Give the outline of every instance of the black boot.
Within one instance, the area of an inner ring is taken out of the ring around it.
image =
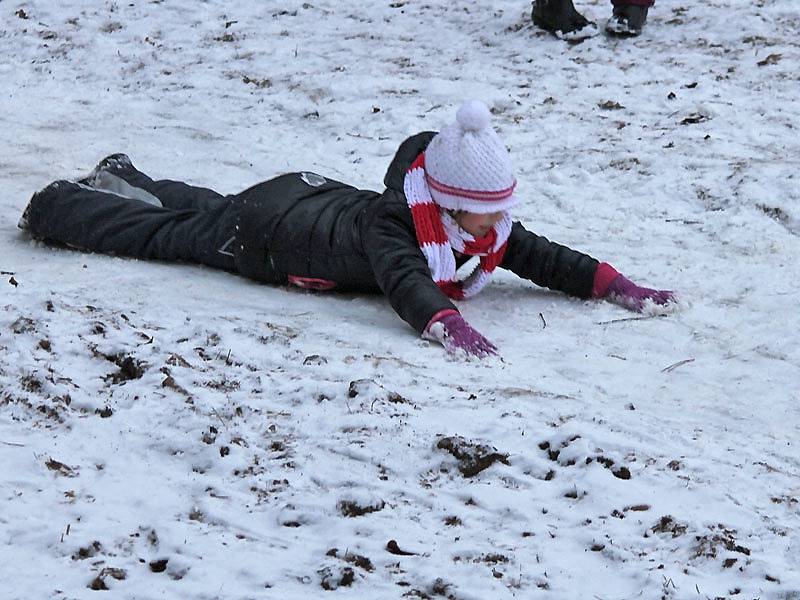
[[[101,160],[93,169],[89,174],[77,180],[78,183],[92,187],[101,187],[99,184],[101,173],[106,172],[118,175],[120,171],[123,171],[134,168],[130,159],[126,154],[121,153],[117,153],[108,156]]]
[[[597,33],[596,25],[577,12],[571,0],[534,0],[532,8],[532,19],[534,24],[541,28],[554,34],[558,37],[572,41],[576,41],[590,37]]]
[[[64,183],[63,181],[57,181],[50,184],[44,188],[34,193],[26,207],[17,225],[19,229],[25,230],[29,230],[29,223],[31,207],[37,197],[50,193]]]
[[[632,37],[640,35],[648,14],[648,7],[635,5],[622,5],[614,7],[612,16],[606,24],[606,31],[611,35],[623,37]]]
[[[109,192],[126,197],[143,201],[156,206],[163,206],[162,202],[152,194],[146,191],[147,182],[152,183],[150,179],[135,168],[127,154],[118,153],[107,156],[98,163],[90,173],[77,181],[77,183],[102,191]]]

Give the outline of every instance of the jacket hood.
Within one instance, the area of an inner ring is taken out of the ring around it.
[[[437,132],[426,131],[410,137],[402,142],[389,166],[384,179],[384,185],[388,188],[403,192],[405,173],[420,153],[424,152],[430,142]]]

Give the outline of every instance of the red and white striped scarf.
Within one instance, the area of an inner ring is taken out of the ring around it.
[[[427,260],[433,279],[447,296],[454,299],[462,299],[474,296],[485,286],[494,270],[502,261],[512,224],[510,214],[506,211],[501,219],[485,237],[478,239],[461,229],[452,217],[435,203],[430,192],[425,172],[425,158],[422,152],[406,172],[404,180],[404,192],[413,217],[418,243]],[[456,262],[454,250],[462,254],[480,257],[479,264],[464,280],[456,279]]]

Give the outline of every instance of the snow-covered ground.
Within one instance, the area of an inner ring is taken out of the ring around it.
[[[3,598],[282,598],[643,598],[800,598],[800,505],[798,299],[800,214],[798,116],[800,8],[795,0],[659,3],[642,38],[620,41],[601,36],[570,46],[532,28],[526,0],[471,2],[168,0],[108,2],[2,0],[0,4],[0,271],[0,584]],[[409,134],[442,126],[466,97],[486,100],[515,160],[523,203],[516,216],[536,232],[609,261],[638,282],[679,290],[684,304],[669,316],[640,318],[610,304],[570,300],[503,273],[462,309],[468,320],[500,347],[504,361],[452,362],[439,346],[419,340],[381,297],[314,294],[265,286],[210,269],[84,254],[31,242],[15,225],[31,193],[54,179],[78,177],[106,154],[124,150],[143,171],[233,192],[287,170],[309,169],[376,190],[396,146]],[[598,21],[611,11],[605,0],[585,0],[576,5]]]

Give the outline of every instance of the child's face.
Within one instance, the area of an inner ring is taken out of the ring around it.
[[[462,229],[469,233],[477,238],[481,238],[487,235],[493,226],[501,220],[503,216],[503,212],[498,212],[483,214],[479,214],[462,211],[458,211],[453,214],[454,219]]]

